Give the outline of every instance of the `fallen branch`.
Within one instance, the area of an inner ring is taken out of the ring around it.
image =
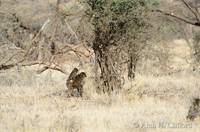
[[[0,71],[3,70],[7,70],[13,68],[24,61],[26,59],[23,59],[17,62],[18,63],[9,64],[5,64],[5,63],[0,65]]]
[[[59,67],[55,65],[54,66],[45,64],[46,63],[40,62],[32,62],[34,63],[22,64],[20,66],[24,67],[36,65],[44,65],[44,67],[36,72],[39,74],[40,74],[49,69],[53,70],[58,71],[64,74],[68,74],[66,72]],[[5,64],[0,65],[0,71],[3,70],[8,70],[14,68],[14,67],[20,65],[17,63],[13,63],[15,64],[9,64],[5,65]]]
[[[10,64],[6,65],[2,64],[1,66],[0,64],[0,70],[7,70],[12,68],[16,65],[13,64]]]

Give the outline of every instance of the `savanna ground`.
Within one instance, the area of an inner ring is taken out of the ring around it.
[[[187,113],[193,97],[199,97],[199,88],[200,84],[199,79],[199,75],[188,69],[185,59],[181,58],[187,51],[183,40],[179,40],[172,42],[172,52],[177,54],[176,58],[172,57],[172,62],[173,67],[186,68],[182,71],[168,75],[157,76],[155,75],[146,75],[143,73],[137,73],[137,77],[134,82],[125,84],[125,89],[121,94],[109,96],[96,94],[94,90],[94,81],[92,73],[92,68],[91,63],[81,67],[88,75],[84,89],[85,93],[83,98],[67,98],[63,95],[54,95],[52,94],[66,89],[65,82],[67,77],[61,73],[54,71],[47,71],[38,76],[35,71],[35,67],[24,68],[19,71],[17,69],[1,72],[0,77],[0,127],[1,131],[67,131],[75,132],[80,131],[88,132],[99,131],[99,132],[106,131],[156,131],[198,131],[200,126],[198,119],[193,122],[186,120]],[[180,47],[184,53],[178,53]],[[69,71],[74,67],[68,67]],[[178,50],[174,52],[175,48]]]
[[[18,67],[0,72],[0,131],[3,132],[30,132],[34,131],[71,132],[105,132],[109,131],[116,132],[124,132],[169,131],[182,131],[180,132],[200,131],[199,118],[192,122],[186,119],[192,99],[200,96],[200,76],[199,71],[193,71],[189,62],[190,58],[190,50],[187,44],[184,40],[172,40],[167,43],[169,50],[169,64],[172,70],[171,70],[170,74],[160,74],[158,68],[149,66],[152,60],[143,62],[137,72],[136,79],[132,82],[126,81],[124,88],[119,95],[114,94],[110,96],[104,95],[100,95],[95,92],[95,85],[94,76],[95,70],[93,62],[78,65],[78,60],[74,61],[74,56],[65,56],[65,61],[60,58],[59,62],[62,63],[68,74],[76,66],[87,73],[87,78],[84,87],[84,94],[83,98],[67,98],[62,91],[67,89],[65,84],[68,76],[59,72],[51,70],[47,70],[41,74],[37,74],[36,71],[41,67],[40,65],[25,67],[19,69]],[[60,92],[63,94],[54,94]]]

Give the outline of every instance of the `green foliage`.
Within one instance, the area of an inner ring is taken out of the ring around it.
[[[87,15],[91,18],[92,24],[94,28],[95,33],[99,35],[98,37],[103,37],[100,39],[106,40],[108,41],[103,41],[107,44],[111,44],[116,43],[123,38],[123,41],[127,41],[131,39],[135,39],[139,38],[139,34],[144,32],[149,26],[149,24],[147,20],[148,10],[153,3],[153,1],[149,2],[149,0],[86,0],[86,2],[89,6],[89,10],[87,11]],[[100,35],[103,34],[105,35]]]
[[[123,53],[127,54],[126,55],[126,59],[129,60],[130,65],[128,66],[131,72],[131,78],[135,77],[134,72],[137,60],[136,55],[139,49],[141,43],[137,43],[138,39],[144,38],[146,41],[145,37],[141,37],[142,35],[149,26],[148,19],[148,10],[151,4],[150,4],[149,0],[85,0],[89,8],[86,13],[90,20],[93,26],[94,34],[95,37],[93,41],[93,49],[95,53],[96,59],[99,64],[101,71],[101,75],[103,80],[104,90],[109,92],[115,89],[119,89],[122,87],[121,78],[122,73],[120,69],[121,61],[123,57]]]
[[[99,11],[103,10],[105,6],[106,0],[88,0],[87,3],[91,8],[92,10],[96,10]]]

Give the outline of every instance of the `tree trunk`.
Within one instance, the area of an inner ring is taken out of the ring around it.
[[[137,55],[134,53],[129,53],[129,57],[128,68],[128,78],[130,79],[134,79],[135,78],[136,66],[138,59]],[[134,52],[133,50],[132,52]]]
[[[100,90],[104,93],[108,93],[109,94],[114,91],[118,92],[117,91],[121,88],[121,81],[119,76],[115,73],[115,68],[114,70],[112,57],[113,56],[109,55],[109,49],[105,48],[96,47],[95,49],[94,47],[95,57],[97,62],[99,66],[101,73],[101,75],[99,81],[100,79],[103,83],[103,86],[98,86]]]

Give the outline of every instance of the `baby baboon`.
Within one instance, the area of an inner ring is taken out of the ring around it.
[[[190,108],[188,112],[187,119],[192,120],[194,120],[196,117],[200,115],[200,99],[199,98],[195,98],[191,106],[190,107]]]
[[[70,94],[73,92],[72,84],[73,84],[74,79],[76,76],[78,72],[78,69],[76,68],[74,68],[70,74],[66,82],[66,85]]]
[[[70,96],[81,96],[82,98],[83,90],[84,78],[86,77],[86,73],[85,72],[81,72],[81,73],[77,75],[78,69],[76,68],[74,68],[72,72],[70,74],[68,79],[67,80],[66,86],[67,85]]]
[[[71,83],[76,76],[78,72],[78,69],[76,68],[74,68],[70,74],[67,80],[67,87],[70,83],[70,81]]]

